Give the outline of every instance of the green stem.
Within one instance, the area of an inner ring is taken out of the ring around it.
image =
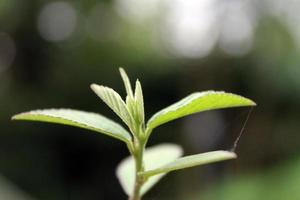
[[[144,176],[139,175],[139,173],[144,171],[143,160],[143,155],[145,147],[145,142],[138,140],[136,140],[135,147],[136,152],[134,156],[135,162],[135,182],[133,195],[130,198],[129,196],[129,200],[141,200],[140,190],[145,181],[144,178]]]

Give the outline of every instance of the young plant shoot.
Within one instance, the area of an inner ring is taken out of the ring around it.
[[[127,95],[124,101],[117,92],[110,88],[102,85],[92,84],[91,88],[101,100],[107,104],[121,119],[127,125],[128,130],[110,119],[99,114],[71,109],[52,109],[36,110],[19,114],[12,117],[13,120],[24,120],[39,121],[62,124],[83,128],[108,135],[125,143],[131,155],[120,163],[116,169],[116,173],[122,187],[128,196],[130,200],[141,200],[142,196],[162,178],[168,172],[206,164],[226,160],[233,159],[237,157],[234,152],[221,150],[186,156],[182,157],[183,152],[180,146],[173,144],[162,144],[152,147],[146,148],[147,142],[154,129],[163,124],[168,122],[185,116],[204,111],[233,107],[252,106],[257,105],[251,100],[241,96],[221,91],[213,91],[197,92],[193,93],[181,100],[161,110],[155,114],[145,123],[143,92],[139,79],[135,83],[135,89],[133,90],[129,79],[125,71],[120,67],[120,73],[124,83]]]

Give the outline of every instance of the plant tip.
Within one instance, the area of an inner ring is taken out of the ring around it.
[[[90,86],[91,89],[94,90],[98,87],[98,85],[94,83],[93,82]]]
[[[126,72],[125,71],[123,67],[119,67],[119,69],[120,73]]]

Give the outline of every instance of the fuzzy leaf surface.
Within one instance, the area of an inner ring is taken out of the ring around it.
[[[122,99],[120,95],[112,89],[107,87],[95,84],[92,84],[91,87],[94,92],[114,111],[124,122],[126,124],[130,127],[131,127],[132,123],[132,118],[129,112],[125,103]]]
[[[154,176],[161,173],[165,174],[171,171],[183,169],[197,166],[212,163],[226,160],[233,159],[237,157],[235,153],[227,151],[219,150],[220,151],[215,151],[198,154],[182,157],[164,166],[154,169],[149,170],[142,173],[141,174],[145,175],[148,177]]]
[[[107,135],[121,140],[127,143],[131,142],[131,136],[122,126],[115,122],[99,114],[70,109],[46,109],[44,110],[37,110],[18,114],[12,117],[13,120],[21,120],[38,121],[45,122],[62,124],[67,125],[78,127],[102,133]]]
[[[144,104],[142,88],[140,83],[138,79],[136,82],[135,91],[135,100],[137,108],[137,113],[136,113],[138,117],[139,121],[139,123],[144,123],[144,117],[145,119],[144,114],[145,116],[144,111]]]
[[[256,104],[251,100],[241,96],[230,93],[221,92],[213,91],[207,91],[205,92],[197,92],[192,94],[160,111],[153,115],[147,124],[147,129],[151,130],[165,123],[185,116],[199,112],[217,109],[234,107],[249,106],[255,106]]]
[[[181,147],[177,145],[173,144],[169,144],[165,143],[167,144],[162,144],[147,148],[144,153],[144,165],[146,170],[156,168],[164,165],[170,162],[175,160],[182,155],[183,152]],[[118,166],[116,172],[117,176],[122,187],[128,196],[132,195],[134,189],[135,177],[135,164],[134,160],[131,156],[124,159]],[[150,177],[145,184],[141,187],[141,195],[143,195],[157,183],[165,174],[162,173],[158,175]]]

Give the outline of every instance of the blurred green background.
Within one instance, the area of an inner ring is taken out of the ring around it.
[[[240,94],[255,100],[258,104],[251,116],[237,150],[239,156],[237,160],[171,173],[146,195],[145,199],[238,200],[263,200],[300,199],[300,122],[300,50],[300,1],[294,0],[188,0],[92,0],[88,1],[10,0],[0,0],[0,194],[0,200],[72,200],[127,199],[115,177],[115,167],[128,153],[123,144],[108,137],[75,128],[49,124],[26,122],[10,122],[12,114],[39,108],[53,108],[65,107],[97,112],[117,120],[116,116],[89,90],[89,85],[94,82],[112,87],[124,96],[125,92],[117,69],[124,66],[132,80],[139,78],[143,85],[147,119],[157,111],[195,91],[214,89]],[[249,109],[242,108],[200,113],[162,126],[153,133],[150,145],[162,142],[174,142],[183,146],[187,154],[219,149],[230,149],[241,128]]]

